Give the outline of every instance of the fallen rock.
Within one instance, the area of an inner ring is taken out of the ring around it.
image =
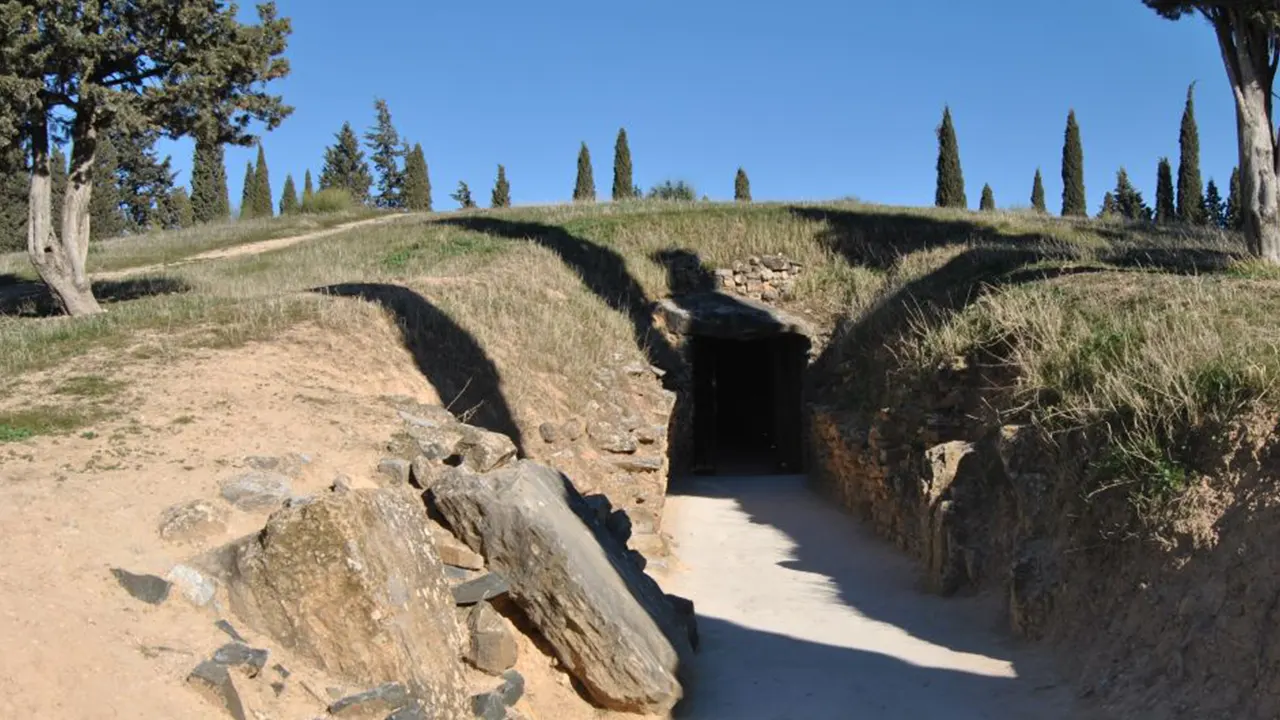
[[[409,427],[421,427],[425,428],[438,427],[455,424],[457,420],[445,407],[428,405],[413,402],[403,405],[398,411],[398,415]]]
[[[309,504],[286,508],[273,514],[264,529],[235,548],[229,587],[233,610],[247,623],[331,673],[368,686],[400,680],[440,718],[465,718],[469,707],[461,669],[462,638],[442,566],[433,549],[426,512],[418,495],[402,489],[376,489],[319,495]]]
[[[254,471],[227,479],[220,485],[220,493],[223,498],[239,509],[247,511],[255,511],[275,509],[291,497],[291,488],[289,478],[279,473],[268,471]]]
[[[485,555],[489,565],[509,579],[511,597],[550,644],[559,660],[579,679],[594,700],[608,709],[666,715],[684,693],[676,673],[692,653],[685,631],[659,587],[630,561],[622,544],[596,523],[586,523],[592,512],[568,480],[556,471],[527,460],[486,475],[453,475],[436,484],[430,498],[462,540]]]
[[[563,434],[569,441],[575,441],[581,438],[586,432],[586,425],[583,419],[575,417],[565,422],[562,427]]]
[[[225,619],[221,619],[215,622],[215,627],[224,632],[235,641],[248,644],[246,639],[227,621]]]
[[[388,715],[414,704],[414,700],[405,686],[396,682],[382,684],[376,688],[340,699],[330,705],[327,709],[331,716],[342,718],[364,718],[380,720]]]
[[[300,477],[303,467],[311,462],[311,457],[298,453],[291,453],[283,456],[251,456],[245,458],[245,465],[254,470],[278,473],[293,478]]]
[[[431,522],[431,534],[435,544],[436,551],[442,562],[450,566],[473,570],[480,570],[484,568],[484,558],[472,550],[437,523]]]
[[[507,580],[500,574],[491,572],[483,576],[454,587],[452,593],[456,605],[471,605],[500,596],[508,592],[510,588]]]
[[[609,423],[601,421],[592,423],[588,430],[588,434],[597,449],[616,454],[625,454],[634,453],[637,449],[636,443],[628,432]]]
[[[505,619],[487,602],[481,601],[475,605],[468,617],[468,626],[470,637],[467,660],[480,670],[498,676],[514,666],[518,657],[518,648],[515,636]]]
[[[112,568],[111,572],[117,581],[132,597],[147,604],[158,605],[164,602],[168,597],[172,584],[162,578],[152,575],[140,575],[118,568]]]
[[[227,667],[212,660],[208,660],[201,663],[188,675],[187,682],[215,706],[225,709],[231,717],[237,720],[247,720],[242,700]]]
[[[507,716],[507,706],[500,695],[494,691],[473,695],[472,702],[472,710],[474,717],[480,720],[505,720]]]
[[[517,670],[511,669],[502,674],[504,681],[497,691],[501,696],[505,704],[510,707],[515,705],[523,696],[525,688],[525,679]]]
[[[258,676],[266,665],[269,655],[269,651],[265,649],[253,648],[242,642],[234,642],[224,645],[215,652],[213,657],[213,661],[228,667],[242,667],[247,677],[254,678]]]
[[[161,515],[158,531],[161,538],[173,542],[195,542],[205,540],[224,533],[227,528],[227,514],[224,509],[206,500],[194,500],[169,507]]]
[[[377,473],[388,480],[392,485],[407,485],[410,481],[410,463],[402,458],[383,458],[379,463],[377,469]]]
[[[422,455],[429,461],[450,466],[460,466],[476,472],[486,472],[506,464],[516,456],[517,450],[512,440],[505,435],[454,422],[454,424],[429,427],[409,427],[409,433],[417,443]]]
[[[663,460],[658,457],[632,456],[619,458],[614,460],[614,465],[620,469],[630,472],[641,472],[645,473],[661,471],[663,464]]]
[[[511,720],[520,716],[511,709],[523,697],[525,686],[525,681],[523,677],[517,670],[512,669],[502,673],[503,683],[499,687],[491,691],[473,696],[472,701],[473,711],[476,717],[485,720]]]
[[[197,607],[205,607],[213,601],[216,595],[217,587],[214,581],[198,570],[187,565],[180,564],[173,567],[166,575],[165,579],[178,589],[187,600]]]
[[[560,426],[549,422],[543,422],[538,429],[539,433],[543,441],[548,444],[552,444],[560,441],[564,438],[564,434]]]

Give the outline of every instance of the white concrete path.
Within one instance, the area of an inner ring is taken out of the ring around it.
[[[1053,720],[1087,716],[1074,708],[1071,695],[1033,648],[1018,643],[1004,634],[991,599],[935,597],[918,589],[919,574],[908,558],[861,528],[856,520],[812,494],[800,477],[716,477],[675,483],[664,513],[664,528],[675,538],[678,564],[659,578],[667,590],[695,600],[702,645],[695,666],[696,678],[676,717],[745,720],[996,720],[1016,719]]]

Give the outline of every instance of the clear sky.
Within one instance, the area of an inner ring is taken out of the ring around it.
[[[823,200],[848,196],[892,204],[932,204],[937,126],[945,103],[954,112],[970,205],[976,207],[983,182],[991,183],[1000,206],[1028,205],[1033,172],[1042,167],[1051,211],[1061,208],[1060,160],[1066,114],[1074,106],[1081,124],[1089,205],[1093,214],[1122,164],[1153,205],[1157,159],[1177,159],[1179,122],[1187,85],[1196,80],[1203,172],[1224,187],[1236,160],[1234,108],[1213,33],[1203,20],[1164,21],[1137,0],[1014,1],[896,0],[891,2],[716,0],[423,2],[419,0],[278,0],[279,11],[294,22],[288,53],[293,73],[277,87],[296,112],[264,140],[274,191],[278,194],[287,172],[301,185],[304,169],[318,176],[324,148],[345,120],[362,133],[372,123],[374,96],[387,99],[399,132],[425,147],[437,210],[455,206],[448,196],[461,178],[485,204],[499,163],[506,165],[515,204],[565,201],[571,196],[578,145],[586,140],[592,152],[598,194],[610,193],[614,135],[624,125],[629,133],[636,182],[645,188],[669,178],[686,180],[713,199],[731,199],[735,169],[746,167],[757,200]],[[244,167],[254,151],[233,147],[227,155],[233,205],[239,202]],[[189,181],[190,143],[166,146],[184,183]]]

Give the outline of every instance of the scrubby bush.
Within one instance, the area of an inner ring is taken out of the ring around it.
[[[328,214],[346,211],[352,209],[356,203],[348,190],[337,188],[326,188],[305,199],[302,204],[302,212],[310,214]]]
[[[682,180],[673,182],[668,180],[651,188],[647,197],[652,200],[679,201],[694,202],[698,196],[694,187]]]

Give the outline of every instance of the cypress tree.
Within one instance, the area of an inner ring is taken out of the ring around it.
[[[155,147],[159,134],[148,131],[125,134],[117,131],[112,138],[117,152],[117,176],[120,205],[123,209],[128,230],[140,231],[177,226],[177,221],[173,215],[170,201],[176,174],[171,169],[169,158],[159,160]]]
[[[207,140],[197,140],[193,164],[191,202],[196,223],[208,223],[228,220],[230,216],[230,206],[223,146],[219,143]]]
[[[1227,227],[1227,216],[1226,205],[1221,196],[1220,191],[1213,179],[1210,179],[1206,185],[1204,213],[1208,223],[1216,227],[1223,228]]]
[[[1075,216],[1082,217],[1087,216],[1086,196],[1084,182],[1083,151],[1079,127],[1073,109],[1069,113],[1065,132],[1062,165],[1063,195],[1062,215],[1066,217]]]
[[[404,179],[402,190],[405,208],[412,211],[432,211],[431,189],[427,166],[424,153],[420,144],[416,144],[406,157]]]
[[[55,146],[50,155],[51,198],[52,202],[51,212],[53,227],[60,237],[62,233],[62,221],[63,207],[68,181],[67,159],[61,147]]]
[[[989,184],[984,184],[980,200],[980,210],[987,212],[995,212],[996,206],[993,191]]]
[[[1157,184],[1157,195],[1155,213],[1155,219],[1157,223],[1166,224],[1174,221],[1178,216],[1175,206],[1171,164],[1168,158],[1161,158],[1158,165]]]
[[[292,178],[291,174],[287,174],[283,188],[280,202],[279,211],[279,215],[290,215],[298,213],[300,209],[299,201],[295,184]]]
[[[504,165],[498,164],[497,178],[491,194],[491,207],[496,208],[503,208],[510,207],[511,203],[510,198],[510,188],[505,173]]]
[[[1229,183],[1229,191],[1226,206],[1226,228],[1235,231],[1240,231],[1243,227],[1243,215],[1241,201],[1241,184],[1239,168],[1235,167],[1232,172]]]
[[[193,205],[185,187],[180,186],[174,189],[169,201],[176,226],[180,228],[188,228],[193,226],[195,222]]]
[[[257,160],[254,178],[254,200],[256,204],[254,213],[254,217],[274,217],[274,210],[273,195],[270,184],[268,167],[266,162],[264,148],[259,142]]]
[[[615,146],[614,173],[612,192],[612,199],[618,201],[633,198],[634,187],[631,156],[626,132],[623,128],[619,130]]]
[[[735,176],[734,189],[734,201],[750,203],[752,200],[749,179],[744,169],[739,167]]]
[[[967,208],[967,203],[956,135],[949,106],[944,108],[943,120],[937,130],[938,145],[939,149],[937,164],[937,187],[935,197],[936,207]]]
[[[404,204],[400,196],[404,179],[400,165],[406,154],[399,135],[392,122],[391,115],[386,101],[380,98],[375,100],[376,121],[374,127],[365,134],[365,141],[371,153],[370,158],[377,175],[377,194],[374,201],[378,207],[389,208],[403,208]]]
[[[258,205],[256,194],[257,187],[255,170],[252,162],[248,162],[246,168],[246,170],[242,192],[239,219],[251,219],[256,216]]]
[[[367,204],[372,180],[369,168],[356,136],[349,123],[345,123],[336,136],[337,143],[326,149],[324,163],[319,181],[320,189],[337,188],[347,190],[355,202],[361,204]]]
[[[99,142],[93,170],[93,189],[90,200],[90,228],[91,240],[116,237],[124,231],[125,223],[120,207],[120,196],[117,179],[118,157],[115,146],[110,137],[103,137]]]
[[[1031,199],[1032,206],[1035,211],[1042,214],[1047,214],[1047,209],[1045,195],[1041,171],[1037,168],[1034,178]]]
[[[29,187],[29,171],[26,153],[21,146],[14,144],[0,149],[0,252],[21,250],[27,247],[26,229]]]
[[[458,203],[461,209],[470,209],[476,207],[471,195],[468,185],[465,181],[459,181],[457,189],[450,197]]]
[[[1204,224],[1202,184],[1199,163],[1199,145],[1198,130],[1194,112],[1194,82],[1188,89],[1180,133],[1180,162],[1178,170],[1177,193],[1177,216],[1181,221],[1191,224]]]
[[[573,196],[574,202],[595,202],[596,196],[592,166],[589,151],[585,142],[582,142],[578,157],[576,181]]]
[[[1117,210],[1121,216],[1132,221],[1151,221],[1151,210],[1146,204],[1140,192],[1132,185],[1126,170],[1122,167],[1117,174],[1117,180],[1114,198]]]
[[[303,203],[305,203],[313,197],[314,193],[311,171],[309,169],[305,171],[304,184],[304,188],[302,198]]]

